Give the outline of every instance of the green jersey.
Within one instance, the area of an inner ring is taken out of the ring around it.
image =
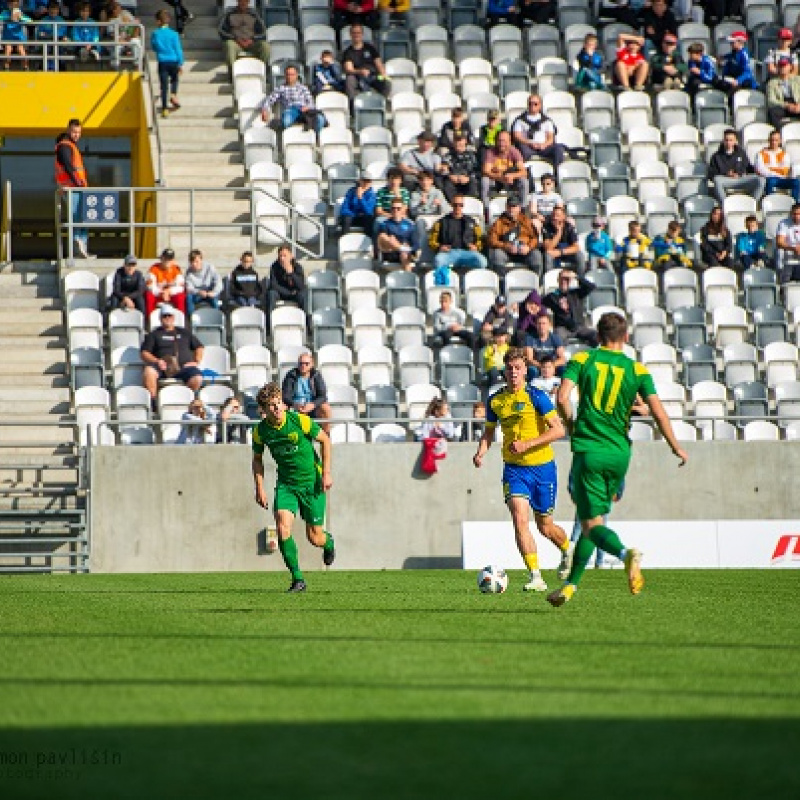
[[[613,450],[629,453],[631,442],[628,434],[630,413],[638,393],[644,398],[656,393],[652,378],[645,366],[630,359],[624,352],[601,348],[577,353],[564,370],[563,379],[572,381],[578,388],[580,398],[576,417],[574,422],[571,443],[573,452],[580,453]]]
[[[288,486],[302,488],[313,488],[319,479],[321,467],[313,442],[319,434],[321,428],[311,418],[304,414],[286,410],[282,425],[276,428],[264,419],[253,429],[252,442],[253,453],[262,455],[266,446],[277,466],[277,482]]]

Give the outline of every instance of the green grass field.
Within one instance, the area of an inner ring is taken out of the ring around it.
[[[541,596],[522,595],[522,573],[512,573],[509,591],[503,596],[480,596],[472,572],[309,573],[309,593],[287,597],[285,574],[8,577],[0,580],[0,798],[162,798],[376,798],[533,798],[545,793],[555,797],[787,798],[800,796],[800,571],[650,572],[644,595],[631,598],[621,571],[588,573],[579,596],[562,610],[551,609]]]

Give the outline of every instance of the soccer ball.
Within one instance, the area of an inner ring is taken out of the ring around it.
[[[480,570],[477,577],[478,587],[482,593],[494,593],[498,594],[506,591],[508,584],[508,577],[505,571],[501,568],[489,565]]]

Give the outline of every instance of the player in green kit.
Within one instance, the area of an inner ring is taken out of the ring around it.
[[[266,509],[268,505],[264,481],[263,451],[268,449],[277,466],[277,476],[273,505],[280,550],[286,566],[292,574],[291,593],[304,592],[307,584],[299,567],[297,546],[292,536],[292,526],[298,511],[306,524],[307,539],[314,545],[323,549],[323,563],[329,567],[335,559],[334,539],[323,527],[326,509],[326,493],[332,486],[331,468],[332,448],[328,435],[307,415],[286,409],[282,399],[281,387],[275,383],[266,384],[258,393],[257,400],[263,418],[253,431],[253,471],[256,503]],[[313,445],[315,441],[320,443],[321,460]]]
[[[613,499],[626,475],[631,455],[631,442],[628,435],[630,414],[639,394],[647,405],[661,433],[682,466],[689,458],[676,439],[669,419],[657,395],[651,375],[643,365],[631,359],[623,352],[628,336],[626,319],[619,314],[608,313],[599,318],[598,329],[600,348],[575,354],[565,369],[558,393],[558,407],[571,433],[573,496],[583,531],[574,550],[571,570],[565,584],[546,599],[557,608],[572,598],[596,546],[624,561],[631,594],[640,594],[644,584],[641,568],[641,552],[624,546],[615,532],[603,524],[603,515],[609,513]],[[570,394],[577,385],[580,397],[577,415],[573,418]]]

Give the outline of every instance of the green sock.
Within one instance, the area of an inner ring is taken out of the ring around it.
[[[582,533],[576,545],[574,550],[571,570],[568,578],[567,583],[577,586],[583,575],[590,559],[595,549],[595,545],[593,541]]]
[[[620,559],[622,553],[625,549],[617,534],[612,530],[604,525],[594,526],[589,532],[589,535],[596,546],[600,549]]]
[[[323,544],[323,549],[325,552],[329,552],[334,549],[334,540],[332,536],[328,531],[324,531],[326,538],[324,546]]]
[[[293,580],[303,580],[303,575],[299,567],[298,552],[296,543],[292,536],[284,540],[279,537],[279,547],[285,564],[287,568],[291,573]]]

